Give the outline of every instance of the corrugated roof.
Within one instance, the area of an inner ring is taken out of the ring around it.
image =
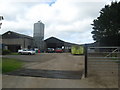
[[[64,42],[64,41],[59,39],[55,37],[49,37],[51,38],[47,38],[47,39],[43,41],[53,40],[52,39],[62,42]]]
[[[9,34],[7,33],[12,33],[14,35],[18,38],[19,37],[20,38],[24,38],[33,39],[33,37],[22,34],[17,33],[12,31],[9,31],[3,34],[2,35],[4,39],[4,35]]]
[[[47,41],[46,42],[50,40],[55,40],[63,43],[75,45],[80,45],[78,44],[67,42],[64,41],[55,37],[49,37],[51,38],[47,38],[47,39],[43,41]]]

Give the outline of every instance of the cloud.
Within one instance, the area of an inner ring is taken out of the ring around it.
[[[91,24],[95,18],[97,18],[99,14],[99,12],[105,5],[106,4],[112,2],[109,0],[38,0],[30,0],[28,3],[28,0],[4,0],[2,1],[4,2],[0,3],[1,8],[0,9],[1,15],[3,15],[5,19],[3,22],[2,28],[0,31],[1,34],[9,30],[10,30],[24,34],[28,35],[33,36],[33,24],[38,21],[41,20],[45,25],[45,39],[51,36],[54,36],[66,41],[70,42],[79,43],[89,43],[94,42],[92,38],[92,33],[91,35],[92,27],[90,24]]]

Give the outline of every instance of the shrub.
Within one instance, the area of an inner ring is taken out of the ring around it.
[[[6,55],[11,53],[11,51],[9,50],[2,50],[2,55]]]

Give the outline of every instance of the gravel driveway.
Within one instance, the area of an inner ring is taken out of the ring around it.
[[[41,54],[31,55],[7,55],[2,57],[15,58],[16,58],[25,62],[26,62],[25,66],[23,67],[30,69],[40,69],[55,70],[65,70],[78,71],[83,70],[84,66],[83,67],[84,63],[84,56],[76,56],[75,54],[75,56],[68,53],[39,53]]]
[[[84,67],[84,56],[75,56],[68,53],[39,53],[41,54],[31,55],[7,55],[2,57],[15,58],[16,58],[21,60],[25,62],[27,62],[26,63],[21,73],[18,70],[17,74],[19,75],[3,75],[2,78],[2,87],[5,88],[104,88],[108,87],[110,88],[114,88],[117,86],[110,86],[112,85],[107,86],[102,83],[99,83],[99,81],[95,82],[98,78],[84,78],[80,79],[82,75]],[[36,76],[35,73],[38,72],[40,72],[36,75],[38,75],[38,77],[32,77],[28,75],[30,70],[30,74],[32,69],[32,73]],[[58,77],[60,74],[64,76],[69,76],[69,78],[64,78]],[[73,78],[72,74],[76,76],[74,77],[78,77],[77,78]],[[48,74],[49,76],[50,77],[45,76],[45,72],[47,76]],[[42,75],[40,78],[39,74]],[[28,73],[23,73],[25,72],[27,72]],[[22,75],[19,74],[21,74],[22,72]]]
[[[39,77],[48,78],[65,79],[81,79],[83,73],[84,57],[82,56],[74,56],[70,54],[64,53],[43,53],[45,54],[29,55],[22,55],[18,56],[20,55],[12,56],[7,56],[5,57],[13,58],[17,58],[27,63],[24,66],[24,68],[13,72],[6,73],[7,75],[24,76]]]

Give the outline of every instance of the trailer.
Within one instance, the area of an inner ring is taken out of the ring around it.
[[[71,54],[76,55],[83,55],[84,53],[84,46],[72,46],[71,50]]]

